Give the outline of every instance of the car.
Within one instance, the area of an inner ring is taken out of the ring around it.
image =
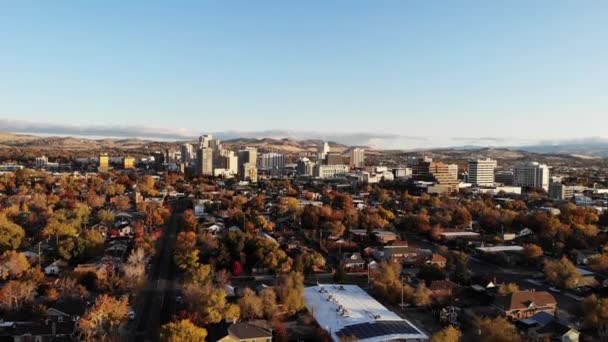
[[[134,310],[130,310],[127,315],[128,319],[131,321],[135,320],[136,316],[135,312]]]
[[[552,292],[560,293],[561,291],[561,290],[555,287],[549,287],[549,289],[548,290]]]
[[[178,295],[177,297],[176,295],[175,302],[178,304],[182,304],[183,302],[183,297]]]

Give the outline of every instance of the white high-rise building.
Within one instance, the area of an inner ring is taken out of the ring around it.
[[[513,175],[514,185],[518,186],[527,187],[541,188],[548,192],[549,186],[549,168],[547,165],[536,162],[525,162],[515,166],[513,170]]]
[[[279,170],[285,168],[285,157],[283,154],[275,153],[265,153],[260,155],[258,162],[258,169],[263,170]]]
[[[330,147],[328,143],[329,142],[324,142],[324,144],[318,147],[318,158],[320,161],[325,159],[326,155],[330,152]]]
[[[489,187],[494,186],[494,171],[497,165],[497,161],[492,159],[486,158],[488,159],[472,160],[468,161],[468,182],[474,185],[478,186]]]
[[[318,178],[333,178],[346,175],[350,170],[348,165],[323,165],[317,164],[314,168],[314,176]]]
[[[296,170],[298,175],[307,176],[312,176],[314,171],[315,163],[308,159],[308,158],[304,157],[299,160],[297,164]]]
[[[359,148],[355,148],[351,150],[351,159],[350,163],[353,167],[358,168],[364,167],[365,153],[364,149]]]
[[[448,168],[447,168],[449,173],[452,177],[454,179],[458,179],[458,165],[456,164],[448,164]]]

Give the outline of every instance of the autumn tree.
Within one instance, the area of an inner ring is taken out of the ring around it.
[[[576,287],[579,283],[581,279],[581,275],[579,271],[573,263],[566,257],[563,257],[559,260],[550,260],[545,263],[544,270],[545,275],[548,281],[561,287],[566,289],[570,289]]]
[[[269,319],[276,315],[277,307],[277,302],[276,293],[274,289],[270,288],[265,288],[258,294],[262,302],[263,314],[266,319]]]
[[[191,210],[187,210],[183,213],[182,218],[182,223],[184,231],[189,232],[195,232],[198,224],[198,221],[194,214],[195,213]]]
[[[130,287],[131,286],[136,286],[141,283],[144,279],[145,275],[145,268],[146,258],[144,250],[140,248],[132,250],[124,266],[124,271],[126,280],[126,284]]]
[[[499,317],[495,318],[477,318],[474,324],[476,327],[479,334],[479,340],[482,342],[520,342],[521,338],[518,333],[517,328],[504,317]]]
[[[107,336],[111,335],[118,334],[118,328],[126,321],[129,308],[127,296],[118,299],[107,295],[103,294],[98,296],[93,306],[87,310],[83,317],[81,317],[78,325],[80,330],[84,335],[87,341],[102,340]]]
[[[98,211],[97,216],[98,220],[105,225],[110,226],[114,225],[114,219],[115,221],[114,215],[111,211],[106,209],[103,209]]]
[[[582,305],[583,316],[585,324],[590,327],[598,329],[599,328],[603,328],[605,329],[608,325],[608,298],[598,298],[594,293],[583,300]]]
[[[11,221],[6,217],[5,213],[0,213],[0,251],[12,250],[16,249],[21,245],[22,241],[25,236],[25,232],[23,228]]]
[[[400,298],[403,285],[401,279],[401,265],[398,263],[391,263],[381,262],[379,268],[374,271],[371,283],[374,290],[378,295],[392,303],[396,303]],[[410,295],[412,291],[412,289],[408,287],[406,292]]]
[[[514,293],[519,291],[519,287],[516,283],[512,282],[508,283],[504,283],[499,286],[498,293],[501,296],[503,296]]]
[[[432,300],[431,296],[432,292],[430,289],[425,286],[424,282],[420,282],[416,288],[412,295],[412,300],[414,304],[415,305],[420,307],[423,306],[427,306],[431,304]]]
[[[165,342],[184,342],[199,341],[204,342],[207,335],[207,331],[203,328],[198,327],[189,320],[185,319],[177,322],[170,322],[162,326],[160,332],[160,341]]]
[[[6,310],[19,310],[24,304],[32,302],[36,294],[37,286],[34,282],[30,281],[10,280],[0,290],[0,306]]]
[[[450,325],[436,333],[430,338],[429,342],[459,342],[462,335],[461,331],[457,329]]]
[[[524,245],[523,253],[528,260],[530,261],[537,262],[543,255],[543,251],[541,247],[535,244],[532,243]]]
[[[592,271],[597,272],[605,272],[608,268],[608,255],[606,254],[597,254],[588,258],[587,263],[588,266]]]
[[[23,253],[12,251],[5,251],[0,257],[0,279],[15,279],[20,277],[31,267],[27,259]]]
[[[304,308],[304,300],[303,296],[304,290],[304,286],[303,282],[304,278],[301,273],[291,272],[280,277],[276,290],[278,298],[283,305],[283,309],[288,315],[292,315]]]
[[[245,319],[255,319],[263,317],[263,309],[262,300],[255,293],[255,292],[248,288],[243,291],[243,296],[239,299],[238,304],[240,308],[241,317]]]

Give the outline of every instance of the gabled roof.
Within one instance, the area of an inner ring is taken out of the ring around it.
[[[230,336],[241,340],[250,339],[264,338],[268,337],[268,338],[272,337],[272,330],[270,326],[264,321],[256,321],[241,322],[235,323],[228,327],[228,332]]]
[[[532,305],[536,307],[543,307],[551,305],[556,306],[557,303],[553,295],[546,291],[519,291],[507,295],[498,297],[495,302],[495,305],[506,311],[526,309]]]

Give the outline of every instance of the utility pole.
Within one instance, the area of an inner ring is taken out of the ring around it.
[[[401,276],[401,311],[403,311],[404,305],[404,289],[403,280],[403,276]]]

